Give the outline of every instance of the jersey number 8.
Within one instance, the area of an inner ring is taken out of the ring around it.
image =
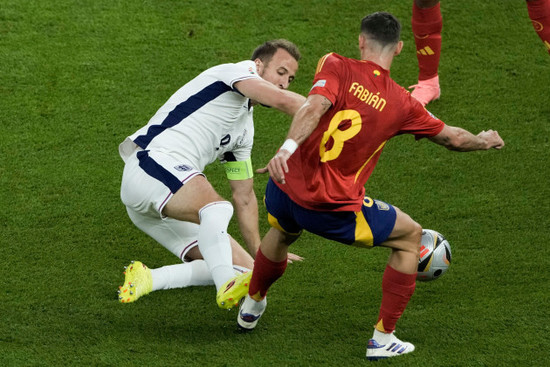
[[[362,125],[361,115],[356,110],[341,110],[335,114],[331,120],[328,128],[324,133],[319,149],[321,160],[322,163],[336,159],[341,154],[345,141],[346,141],[352,138],[360,132]],[[347,120],[351,120],[351,126],[347,124],[342,125],[348,127],[347,129],[343,130],[339,129],[342,122]],[[333,140],[332,147],[327,150],[326,146],[331,136]]]

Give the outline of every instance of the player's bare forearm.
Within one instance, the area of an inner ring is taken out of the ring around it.
[[[307,99],[303,96],[294,92],[286,90],[278,89],[269,95],[269,99],[268,103],[262,103],[264,104],[277,109],[293,117],[302,106]]]
[[[505,146],[504,142],[497,132],[492,130],[483,131],[476,135],[473,134],[468,131],[458,127],[448,126],[446,125],[441,133],[431,138],[432,141],[443,146],[450,150],[464,152],[480,150],[496,149],[500,149]]]
[[[332,105],[330,101],[326,97],[319,95],[310,95],[294,117],[286,139],[292,139],[299,145],[308,138],[318,125],[320,119]]]
[[[235,211],[239,225],[239,229],[250,254],[251,254],[254,258],[259,247],[261,239],[260,237],[258,219],[258,206],[256,197],[252,187],[247,183],[241,187],[239,185],[239,181],[231,181],[231,186],[233,190],[233,199],[235,207]]]
[[[304,104],[294,116],[289,132],[286,139],[295,141],[294,148],[302,143],[308,138],[318,125],[320,119],[332,105],[330,101],[324,96],[314,94],[309,96]],[[287,161],[294,152],[285,149],[285,144],[270,161],[267,166],[257,171],[259,173],[269,172],[272,179],[280,183],[285,184],[285,173],[288,173]]]
[[[236,83],[236,87],[242,94],[251,99],[253,103],[257,103],[277,109],[293,117],[295,114],[304,103],[306,99],[304,96],[291,91],[281,89],[270,83],[264,80],[258,79],[249,79]]]
[[[240,230],[249,252],[254,259],[259,248],[261,240],[259,232],[258,219],[258,211],[257,206],[250,205],[241,210],[237,210],[237,216]]]

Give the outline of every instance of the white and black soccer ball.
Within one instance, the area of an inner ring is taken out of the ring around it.
[[[443,275],[449,268],[451,261],[451,246],[444,236],[436,231],[428,229],[424,229],[422,234],[419,263],[418,267],[417,280],[424,281],[428,281],[437,279]]]

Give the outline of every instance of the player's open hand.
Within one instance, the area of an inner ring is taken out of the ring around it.
[[[277,182],[284,184],[286,183],[285,178],[285,173],[288,173],[288,169],[287,160],[291,156],[290,152],[285,149],[280,149],[277,153],[270,161],[266,167],[258,169],[256,172],[259,173],[264,173],[269,172],[271,178]]]
[[[491,130],[486,130],[488,131],[483,131],[478,134],[478,137],[480,137],[484,139],[487,143],[487,149],[491,149],[492,148],[497,149],[501,149],[505,144],[503,140],[499,135],[497,131]]]
[[[292,253],[288,253],[287,256],[287,262],[289,263],[293,263],[295,261],[303,261],[304,259],[304,258],[298,255]]]

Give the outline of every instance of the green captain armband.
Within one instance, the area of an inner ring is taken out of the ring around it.
[[[249,158],[245,161],[229,161],[224,164],[226,172],[227,178],[230,180],[245,180],[253,177],[253,172],[252,168],[251,159]]]

